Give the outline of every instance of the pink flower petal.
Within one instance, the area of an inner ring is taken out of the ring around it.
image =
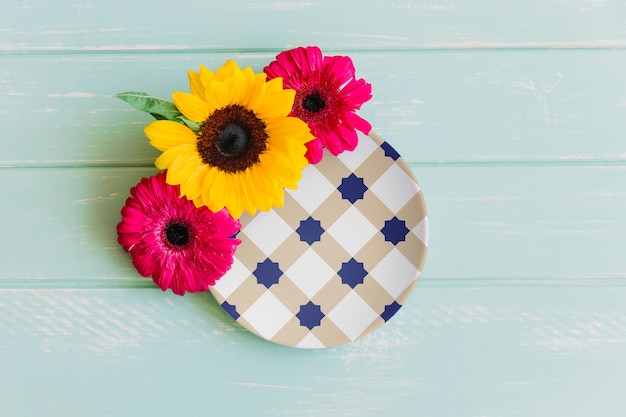
[[[371,125],[365,120],[354,113],[366,102],[372,98],[372,86],[363,79],[356,79],[354,64],[348,56],[323,56],[320,49],[314,46],[296,48],[279,53],[274,61],[264,69],[269,79],[282,76],[284,88],[296,89],[296,97],[291,114],[307,122],[311,132],[317,138],[307,144],[306,157],[310,163],[317,163],[323,158],[323,147],[327,148],[331,154],[337,155],[346,150],[353,150],[358,144],[357,130],[367,134],[371,131]],[[310,97],[322,104],[316,108],[311,107]]]
[[[150,254],[140,249],[139,246],[135,246],[133,251],[131,255],[133,264],[137,270],[141,275],[145,277],[149,276],[153,274],[155,268],[155,264]]]
[[[372,98],[372,93],[371,95],[372,88],[371,84],[367,83],[362,79],[350,81],[338,94],[341,99],[346,102],[351,110],[355,110],[360,109],[361,105]]]
[[[322,77],[326,79],[332,80],[337,89],[341,88],[345,83],[354,78],[355,74],[355,69],[351,59],[345,56],[326,56],[324,59],[324,68],[322,71]]]
[[[339,134],[342,140],[343,149],[349,151],[354,150],[358,144],[358,136],[355,129],[343,124],[338,127],[340,133]]]
[[[353,127],[353,128],[362,132],[365,134],[369,134],[371,130],[371,124],[361,117],[355,113],[347,113],[345,116],[345,122]]]
[[[205,291],[226,273],[232,265],[235,251],[241,240],[232,237],[241,227],[240,222],[233,219],[225,209],[215,213],[204,207],[196,208],[193,202],[179,196],[179,187],[168,185],[165,181],[165,174],[161,173],[149,178],[143,178],[131,191],[131,196],[121,210],[122,220],[117,227],[119,244],[130,254],[135,267],[142,276],[152,276],[153,281],[163,290],[171,289],[175,294],[182,295],[186,292]],[[182,243],[177,240],[173,244],[168,240],[166,228],[173,223],[188,229],[189,239]]]
[[[317,138],[305,144],[307,150],[305,156],[310,164],[316,164],[320,162],[323,156],[323,149],[322,142]]]
[[[345,148],[343,144],[343,140],[338,129],[330,130],[324,132],[323,136],[320,137],[326,148],[332,155],[336,156],[343,152]]]

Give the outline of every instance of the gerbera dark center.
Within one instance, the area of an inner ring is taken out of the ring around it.
[[[294,115],[307,123],[310,127],[318,123],[327,123],[330,118],[334,117],[335,109],[335,99],[332,92],[328,91],[329,87],[321,85],[305,85],[297,90],[293,108]]]
[[[317,113],[325,108],[326,104],[322,98],[318,93],[313,93],[306,96],[302,102],[303,108],[310,112]]]
[[[214,111],[204,122],[199,132],[196,147],[203,162],[208,165],[214,166],[224,171],[232,173],[243,171],[259,162],[259,155],[265,151],[268,138],[264,121],[258,118],[254,112],[241,105],[235,104]]]
[[[165,236],[168,242],[172,245],[176,247],[180,247],[186,245],[189,240],[189,229],[185,225],[178,223],[174,222],[167,225],[165,229]]]
[[[238,124],[234,123],[230,123],[221,131],[216,141],[216,145],[219,151],[223,153],[226,156],[234,157],[243,153],[246,149],[250,140],[249,135],[245,128]]]

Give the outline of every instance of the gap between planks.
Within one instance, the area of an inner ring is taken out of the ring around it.
[[[571,159],[548,159],[539,161],[535,160],[485,160],[449,161],[423,161],[417,162],[404,159],[411,168],[425,167],[432,168],[444,168],[485,167],[576,167],[597,167],[610,166],[615,167],[626,166],[626,159],[622,160],[606,159],[591,159],[587,160]],[[19,161],[0,161],[0,170],[5,169],[55,169],[76,168],[80,169],[91,168],[154,168],[154,164],[150,162],[134,162],[121,163],[118,161],[87,161],[83,162],[63,161],[47,161],[43,162]]]
[[[533,42],[511,43],[472,42],[462,43],[446,43],[429,45],[418,47],[344,48],[324,48],[325,54],[376,53],[387,53],[446,52],[515,51],[537,51],[544,50],[548,51],[569,50],[626,50],[626,41],[610,41],[598,40],[596,41],[568,42]],[[262,54],[275,55],[284,49],[277,48],[193,48],[184,46],[176,47],[166,47],[160,48],[139,46],[135,47],[111,45],[107,46],[94,46],[70,48],[64,47],[28,47],[20,49],[0,49],[0,55],[48,55],[71,54],[134,54],[138,53],[153,54],[221,54],[225,53],[246,54]]]
[[[493,278],[429,278],[425,277],[418,280],[417,288],[453,289],[498,288],[560,287],[583,288],[626,288],[626,277],[548,278],[509,278],[505,279]],[[110,289],[133,289],[160,290],[149,278],[105,279],[29,279],[14,279],[0,280],[0,290],[61,290]]]

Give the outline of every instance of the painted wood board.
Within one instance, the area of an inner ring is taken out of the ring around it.
[[[490,0],[422,0],[370,1],[350,0],[339,2],[328,0],[314,1],[217,1],[189,0],[179,5],[160,5],[144,0],[130,2],[117,0],[63,3],[59,1],[31,0],[25,2],[4,4],[0,18],[0,52],[78,50],[127,50],[228,49],[277,50],[300,44],[314,44],[334,49],[486,47],[519,46],[600,47],[625,46],[626,30],[623,24],[626,14],[626,7],[621,0],[592,1],[586,0],[531,0],[523,2]]]
[[[626,161],[626,153],[622,132],[626,131],[626,50],[594,51],[583,50],[550,52],[542,51],[451,52],[368,52],[350,53],[357,68],[357,74],[373,84],[374,99],[364,105],[360,114],[370,120],[376,132],[390,142],[408,162],[483,162]],[[172,91],[188,91],[187,70],[198,69],[201,63],[215,69],[231,58],[258,71],[273,59],[274,54],[234,53],[200,53],[132,54],[69,54],[0,56],[0,136],[0,166],[115,165],[151,164],[158,154],[148,143],[142,129],[152,118],[111,96],[122,91],[139,90],[170,100]]]
[[[625,151],[623,133],[626,129],[626,3],[619,0],[532,0],[523,2],[487,0],[343,1],[190,1],[176,6],[152,2],[29,0],[0,6],[0,292],[0,416],[64,416],[279,415],[324,416],[622,416],[624,408],[626,333],[626,226]],[[259,71],[281,48],[315,43],[332,53],[351,55],[361,76],[374,84],[375,99],[361,111],[410,163],[422,187],[430,214],[430,249],[424,274],[410,299],[393,319],[370,336],[336,349],[303,352],[268,343],[237,326],[206,293],[179,297],[163,292],[137,274],[115,241],[114,227],[129,187],[155,170],[151,163],[158,153],[149,146],[141,129],[151,118],[110,97],[125,89],[140,89],[166,97],[175,89],[187,90],[186,71],[202,62],[215,68],[231,57]]]
[[[429,252],[423,276],[423,280],[458,279],[527,280],[537,286],[555,279],[573,283],[585,279],[590,286],[595,280],[626,279],[626,187],[626,167],[618,166],[435,166],[412,165],[413,171],[421,185],[429,212]],[[15,288],[65,287],[150,286],[152,281],[141,278],[131,265],[130,258],[117,244],[115,226],[121,220],[120,211],[131,187],[142,178],[158,172],[153,168],[93,168],[0,169],[0,187],[9,198],[0,200],[0,231],[11,238],[2,244],[4,261],[0,270],[0,286]]]
[[[308,351],[286,348],[262,340],[237,326],[207,294],[179,297],[157,290],[1,290],[0,354],[0,414],[10,416],[136,416],[206,415],[373,416],[522,416],[551,417],[558,415],[585,417],[591,414],[620,417],[625,366],[623,355],[626,346],[625,288],[500,287],[476,288],[471,283],[435,288],[422,287],[420,283],[404,308],[385,326],[355,343],[331,349]]]

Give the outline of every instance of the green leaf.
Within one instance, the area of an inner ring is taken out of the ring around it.
[[[117,94],[114,96],[126,102],[138,110],[146,112],[150,114],[157,120],[169,120],[184,124],[193,131],[196,132],[200,130],[201,125],[186,118],[184,116],[177,108],[174,103],[155,97],[148,95],[147,93],[130,91]]]
[[[137,109],[154,115],[158,115],[167,120],[172,120],[182,116],[174,104],[165,100],[151,96],[146,93],[140,92],[126,92],[115,95],[115,97],[121,99]]]

